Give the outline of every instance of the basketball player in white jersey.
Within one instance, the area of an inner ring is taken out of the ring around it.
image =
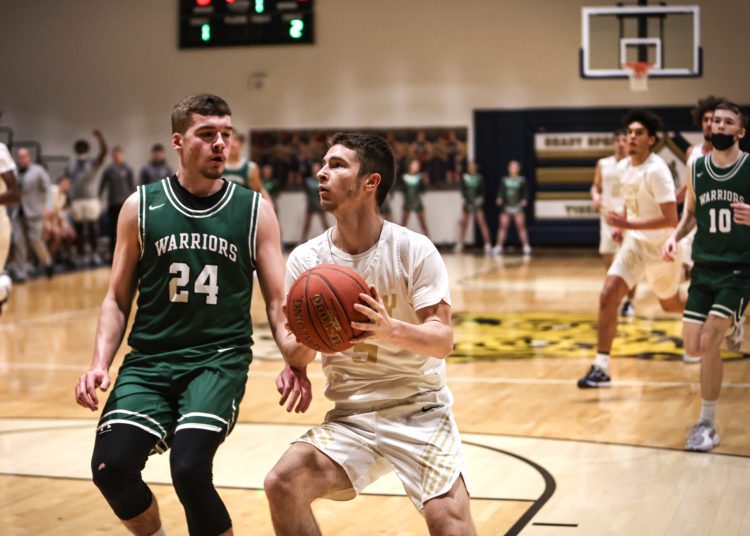
[[[614,132],[613,154],[597,161],[593,183],[591,189],[592,202],[595,209],[600,212],[600,237],[599,252],[602,256],[605,263],[605,269],[608,270],[612,263],[619,245],[614,236],[615,230],[606,221],[606,214],[610,211],[621,211],[624,205],[617,166],[618,162],[627,157],[627,135],[625,129],[619,129]],[[620,314],[627,317],[634,316],[634,307],[632,301],[635,294],[635,286],[629,292],[620,310]],[[618,229],[616,235],[619,239],[621,235]]]
[[[610,387],[610,353],[617,326],[617,308],[622,298],[641,280],[647,280],[660,302],[662,309],[667,312],[683,312],[684,302],[679,292],[681,265],[663,260],[661,250],[678,221],[674,181],[669,168],[662,158],[652,152],[659,131],[664,128],[659,116],[645,110],[631,110],[623,120],[627,127],[629,156],[618,163],[625,206],[622,212],[609,211],[606,216],[608,225],[624,230],[624,238],[609,270],[600,297],[597,336],[597,354],[594,362],[585,376],[578,381],[578,388]]]
[[[428,238],[382,219],[378,211],[396,176],[394,158],[385,140],[370,134],[335,134],[318,175],[321,205],[336,218],[336,226],[293,250],[287,262],[287,288],[305,270],[326,262],[347,266],[360,273],[371,287],[372,296],[362,293],[356,308],[371,320],[365,323],[352,322],[352,327],[365,332],[351,349],[339,353],[323,355],[323,369],[327,379],[325,396],[336,403],[321,425],[310,430],[289,447],[264,482],[277,535],[316,535],[321,533],[309,505],[321,496],[337,500],[349,500],[378,478],[394,469],[415,507],[424,515],[430,534],[476,534],[470,514],[465,464],[461,441],[451,410],[453,397],[446,383],[446,358],[452,350],[451,308],[447,270],[441,256]],[[283,403],[290,391],[305,383],[303,368],[316,356],[311,349],[301,362],[290,362],[277,380]],[[351,534],[364,534],[372,527],[352,527]]]
[[[20,202],[20,191],[16,179],[16,166],[6,145],[0,142],[0,176],[2,180],[0,184],[0,314],[2,310],[2,306],[7,302],[11,286],[11,281],[8,275],[4,273],[11,241],[11,223],[5,206]]]

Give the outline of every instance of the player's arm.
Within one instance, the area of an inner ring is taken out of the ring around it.
[[[285,301],[284,281],[285,273],[284,263],[280,247],[280,231],[278,221],[271,205],[266,200],[261,200],[256,240],[256,264],[260,286],[266,306],[266,312],[274,339],[284,358],[291,365],[297,368],[303,368],[315,358],[315,351],[307,348],[296,341],[286,328],[286,319],[283,309]]]
[[[414,324],[391,318],[386,309],[383,301],[375,287],[370,287],[372,296],[364,293],[360,293],[360,299],[365,305],[359,303],[354,305],[355,309],[369,317],[370,322],[351,322],[353,329],[363,330],[366,334],[351,340],[356,344],[370,338],[376,338],[390,343],[416,354],[427,355],[442,359],[446,358],[451,353],[453,346],[453,333],[451,323],[451,306],[442,301],[436,304],[422,308],[415,311],[421,324]]]
[[[601,198],[602,186],[601,170],[601,166],[598,160],[595,169],[594,177],[592,185],[590,189],[593,205],[595,210],[600,211],[602,202]]]
[[[137,267],[140,256],[138,213],[138,194],[134,193],[126,201],[121,211],[118,222],[116,243],[109,286],[101,307],[96,333],[94,354],[89,371],[80,377],[75,390],[77,403],[92,410],[97,410],[99,401],[96,391],[97,387],[106,392],[110,384],[109,369],[124,336],[137,284]]]
[[[0,194],[0,205],[5,205],[18,203],[20,200],[20,189],[17,182],[15,174],[12,169],[1,174],[0,176],[6,185],[6,191]]]
[[[276,379],[276,386],[281,396],[279,404],[287,403],[287,411],[305,412],[312,401],[312,388],[306,373],[306,365],[315,358],[315,352],[296,342],[293,336],[286,328],[286,319],[283,309],[285,299],[284,286],[285,269],[280,247],[280,232],[277,218],[270,203],[261,199],[256,240],[256,266],[260,285],[266,306],[267,317],[276,343],[280,350],[285,361],[285,367]]]
[[[98,141],[99,147],[99,152],[96,158],[96,165],[97,167],[101,166],[104,162],[106,158],[108,151],[108,145],[102,133],[99,129],[95,129],[93,132]]]
[[[686,184],[686,189],[685,202],[681,219],[675,230],[663,245],[662,254],[663,259],[669,261],[673,261],[677,258],[678,242],[688,234],[696,226],[695,211],[695,198],[694,189],[692,183],[692,170],[688,169]]]
[[[653,218],[639,221],[628,221],[626,212],[618,212],[612,211],[607,214],[606,219],[607,223],[612,226],[624,229],[641,230],[653,230],[665,228],[674,227],[678,224],[678,215],[675,201],[672,201],[659,204],[661,214]]]

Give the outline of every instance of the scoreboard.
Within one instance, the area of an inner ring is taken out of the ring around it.
[[[314,0],[180,0],[179,25],[179,48],[204,48],[226,46],[286,44],[312,44],[314,40]]]

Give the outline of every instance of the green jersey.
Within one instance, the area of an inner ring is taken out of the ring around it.
[[[461,188],[461,193],[465,202],[471,204],[476,203],[478,199],[482,198],[484,194],[483,178],[481,174],[474,174],[464,173],[462,175]]]
[[[128,342],[135,351],[144,354],[181,351],[186,359],[204,353],[207,348],[230,349],[252,345],[250,314],[260,194],[227,181],[217,196],[217,201],[207,208],[192,208],[183,202],[189,194],[181,188],[175,177],[138,187],[141,255],[138,265],[138,291],[137,312]]]
[[[502,200],[502,204],[506,207],[519,207],[526,196],[526,179],[522,176],[505,176],[500,181],[500,183],[497,197]]]
[[[228,180],[244,187],[249,187],[248,182],[248,177],[252,163],[248,160],[242,160],[238,166],[234,167],[226,165],[224,170],[223,177]]]
[[[695,194],[695,215],[697,223],[697,232],[693,243],[692,258],[696,264],[711,265],[750,265],[750,226],[734,223],[733,212],[729,204],[737,202],[746,203],[750,198],[750,158],[743,152],[737,162],[727,168],[719,168],[713,162],[711,154],[697,159],[693,164],[692,173],[692,182]]]

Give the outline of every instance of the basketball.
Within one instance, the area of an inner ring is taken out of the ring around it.
[[[369,318],[354,309],[354,304],[360,302],[359,293],[369,293],[368,285],[360,275],[352,269],[332,264],[324,264],[304,272],[292,285],[287,297],[286,310],[290,327],[299,342],[312,349],[326,353],[340,352],[352,346],[351,339],[359,335],[360,331],[352,329],[350,321],[367,322]]]

